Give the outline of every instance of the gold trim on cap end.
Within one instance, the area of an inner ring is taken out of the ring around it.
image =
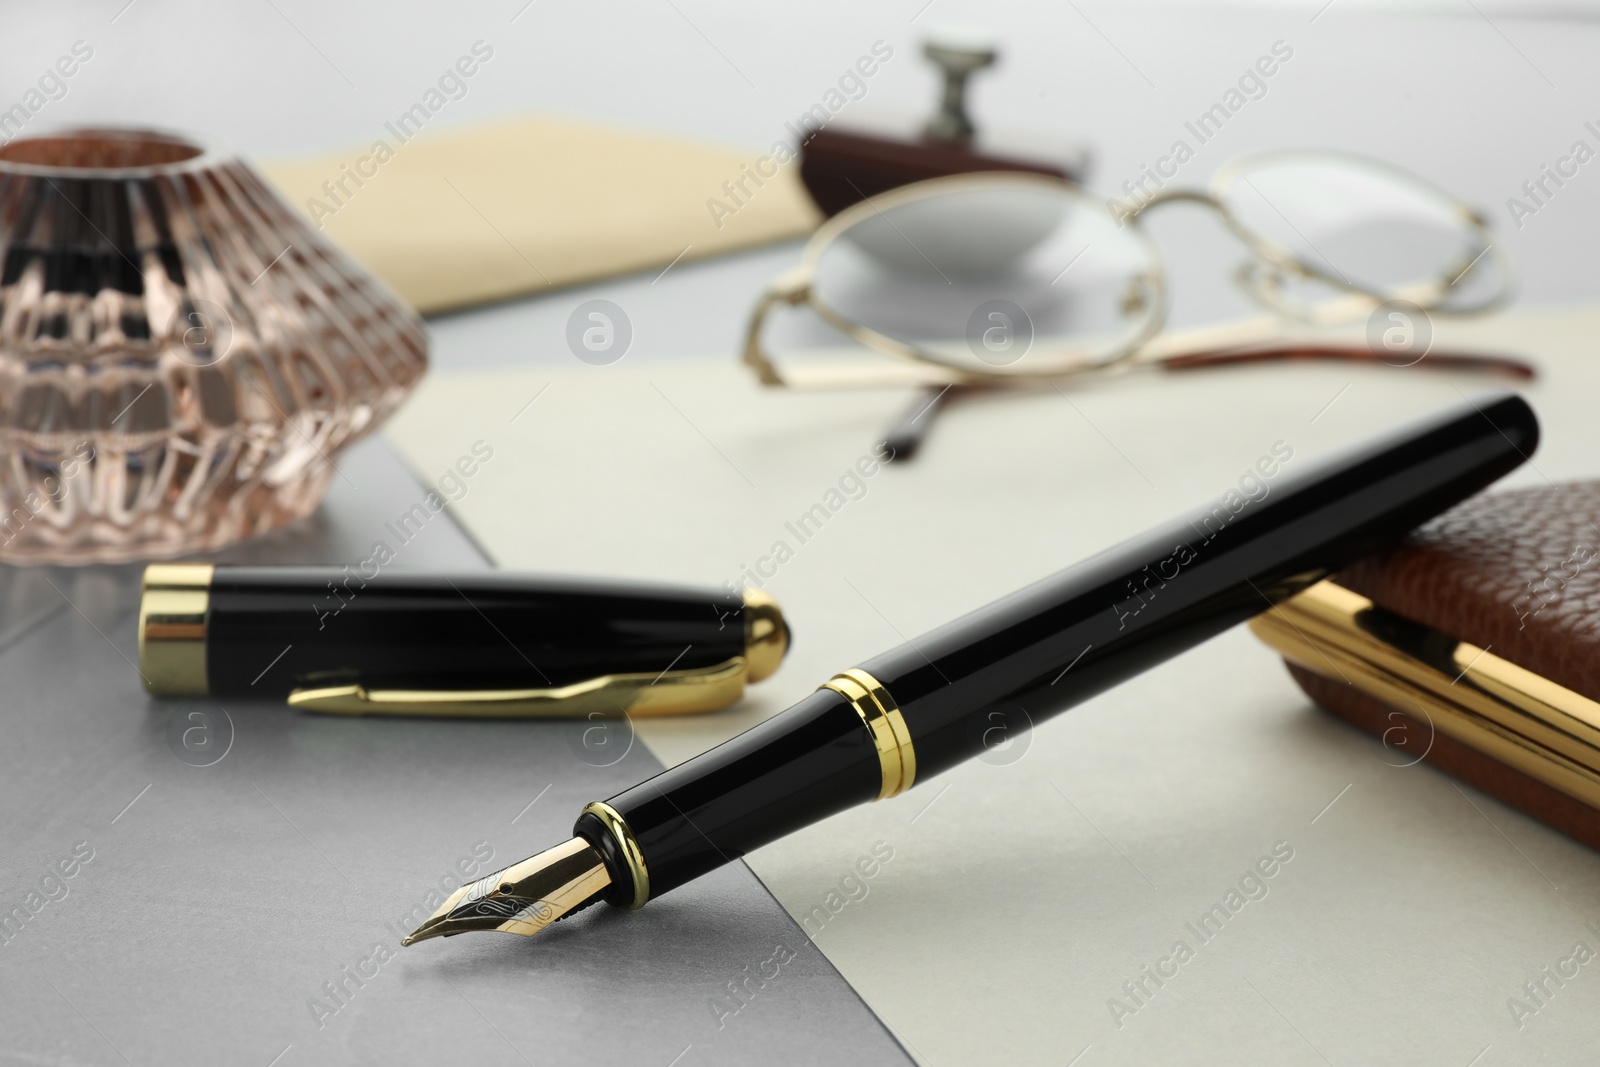
[[[208,693],[206,661],[206,619],[209,607],[209,591],[215,567],[210,564],[149,564],[144,572],[139,614],[138,645],[140,668],[145,691],[158,696],[200,696]]]
[[[776,600],[763,591],[747,587],[744,591],[744,610],[746,653],[748,665],[748,681],[752,683],[762,681],[777,671],[790,646],[790,631],[786,620]]]
[[[616,842],[632,878],[634,893],[632,901],[625,907],[629,910],[635,910],[643,906],[649,898],[649,878],[642,850],[623,816],[606,803],[596,801],[584,806],[583,813],[594,815],[603,825]]]
[[[853,668],[836,675],[820,688],[831,689],[848,699],[867,728],[879,755],[882,774],[882,786],[878,799],[885,799],[899,794],[910,788],[915,780],[916,761],[913,743],[898,705],[883,686],[867,672]]]

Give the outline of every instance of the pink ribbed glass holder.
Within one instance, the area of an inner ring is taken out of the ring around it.
[[[0,562],[103,563],[201,552],[272,529],[313,512],[336,474],[339,451],[382,424],[426,371],[428,343],[420,320],[404,302],[314,230],[247,165],[177,136],[132,130],[84,129],[9,141],[0,153]]]

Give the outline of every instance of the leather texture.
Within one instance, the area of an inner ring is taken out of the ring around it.
[[[1590,698],[1600,700],[1600,481],[1593,480],[1479,495],[1425,525],[1392,550],[1370,556],[1335,576],[1335,581],[1387,609],[1463,641],[1467,641]],[[1367,732],[1380,736],[1398,760],[1424,760],[1581,842],[1600,850],[1600,812],[1569,796],[1347,685],[1288,663],[1290,674],[1314,702]]]
[[[1477,495],[1421,528],[1395,549],[1368,557],[1333,579],[1378,605],[1441,632],[1476,645],[1592,699],[1600,700],[1600,491],[1600,479]]]

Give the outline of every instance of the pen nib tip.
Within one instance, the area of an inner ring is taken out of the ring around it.
[[[609,871],[599,853],[583,838],[574,839],[458,889],[430,917],[401,941],[403,947],[422,940],[477,930],[496,930],[531,936],[558,920],[596,901],[611,884]]]

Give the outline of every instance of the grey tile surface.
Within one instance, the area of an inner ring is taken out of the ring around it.
[[[139,689],[135,627],[139,566],[0,570],[0,920],[0,1061],[33,1064],[240,1064],[625,1062],[634,1064],[906,1062],[905,1053],[742,863],[731,866],[632,915],[596,907],[534,939],[492,934],[429,942],[401,951],[397,941],[432,888],[462,880],[455,865],[490,871],[565,838],[582,803],[611,795],[660,768],[645,748],[618,737],[619,759],[605,767],[577,741],[578,724],[347,719],[296,714],[274,703],[152,702]],[[233,560],[342,563],[366,555],[386,516],[403,510],[424,492],[380,440],[348,452],[327,504],[312,522],[227,553]],[[400,565],[468,569],[484,562],[444,515],[397,552]],[[792,955],[761,981],[763,962]],[[209,756],[178,758],[204,741]],[[747,991],[730,1001],[730,981]]]

